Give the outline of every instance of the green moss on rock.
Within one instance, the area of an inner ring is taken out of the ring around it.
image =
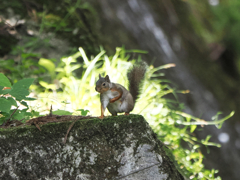
[[[40,132],[35,126],[29,126],[4,129],[0,131],[0,163],[0,179],[95,179],[173,179],[181,179],[182,177],[161,148],[162,144],[156,137],[146,121],[141,115],[131,115],[129,116],[124,116],[108,117],[102,120],[96,119],[80,120],[76,121],[69,134],[66,144],[62,143],[71,122],[53,123],[42,125]]]

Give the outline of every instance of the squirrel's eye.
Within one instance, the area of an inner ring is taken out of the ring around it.
[[[101,84],[104,86],[105,86],[105,83]]]

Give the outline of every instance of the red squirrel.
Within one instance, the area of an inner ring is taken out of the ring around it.
[[[117,83],[115,83],[111,82],[109,76],[107,75],[103,78],[99,73],[99,79],[96,83],[96,85],[95,90],[100,93],[101,111],[101,115],[99,118],[103,119],[104,117],[104,112],[106,108],[107,108],[112,115],[115,116],[119,113],[125,112],[125,115],[129,115],[130,111],[132,111],[134,107],[136,101],[139,95],[141,86],[141,83],[144,78],[146,70],[146,66],[144,63],[140,63],[142,64],[133,65],[133,67],[128,70],[127,76],[129,83],[129,91],[123,86]]]

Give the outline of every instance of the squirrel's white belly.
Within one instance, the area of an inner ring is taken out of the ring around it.
[[[101,99],[102,104],[104,109],[108,106],[110,99],[117,97],[119,94],[118,92],[114,93],[111,92],[111,90],[110,90],[106,91],[106,92],[102,94]]]
[[[111,114],[115,114],[123,112],[127,112],[125,111],[127,110],[129,105],[128,104],[126,100],[125,99],[122,103],[121,100],[121,98],[113,103],[109,103],[110,99],[117,97],[119,94],[119,93],[115,91],[117,93],[113,93],[109,90],[110,91],[106,91],[102,97],[101,101],[104,108],[104,110],[107,106],[107,108]]]

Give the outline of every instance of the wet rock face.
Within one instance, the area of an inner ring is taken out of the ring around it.
[[[62,143],[65,135],[71,122],[43,125],[40,132],[36,127],[24,127],[0,130],[0,179],[95,179],[139,179],[137,180],[150,179],[162,180],[169,179],[182,179],[182,177],[166,154],[162,147],[162,143],[155,138],[155,135],[142,116],[136,115],[122,116],[107,118],[102,121],[95,119],[76,122],[70,132],[66,144]]]

